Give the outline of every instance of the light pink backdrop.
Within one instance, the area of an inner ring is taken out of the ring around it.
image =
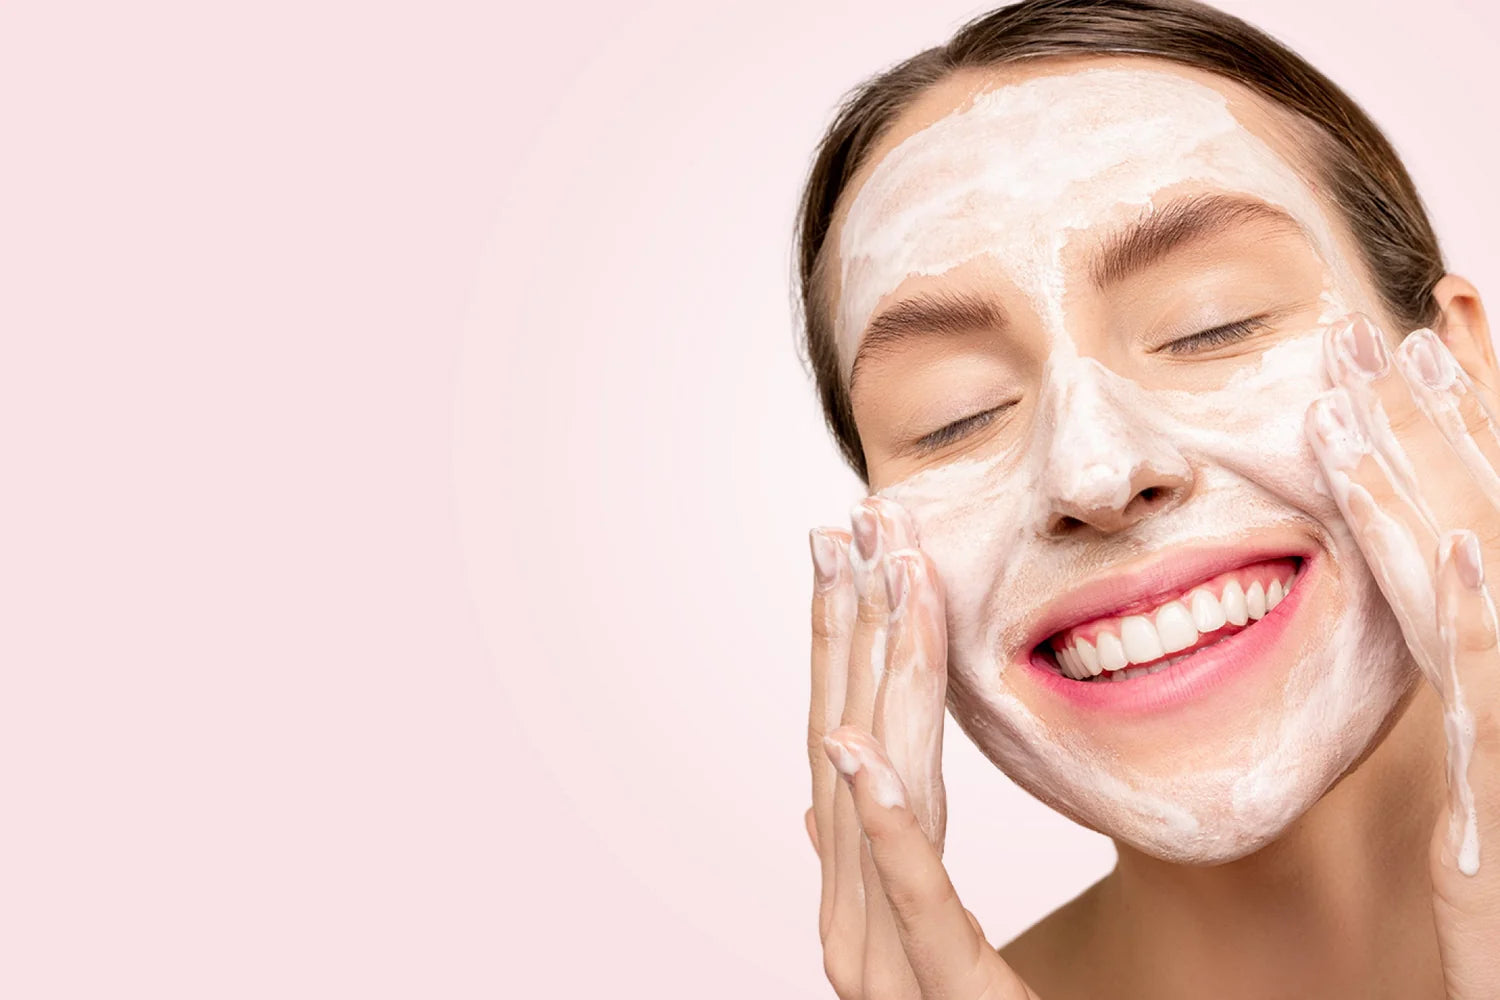
[[[816,866],[803,832],[807,527],[840,520],[858,490],[827,442],[793,348],[788,283],[792,205],[812,146],[839,93],[865,74],[943,36],[977,6],[916,2],[514,5],[444,3],[72,4],[8,3],[0,14],[0,512],[0,995],[8,997],[825,997],[816,938]],[[1500,296],[1493,176],[1497,15],[1487,3],[1435,0],[1423,5],[1296,1],[1231,5],[1291,41],[1362,99],[1399,142],[1432,206],[1454,266]],[[1020,794],[956,733],[948,743],[951,867],[960,890],[997,939],[1007,938],[1106,870],[1110,848]]]

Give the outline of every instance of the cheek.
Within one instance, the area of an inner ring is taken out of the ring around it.
[[[1002,597],[1019,553],[1024,549],[1029,502],[1036,490],[1025,472],[1015,468],[1014,454],[1009,452],[981,460],[955,462],[881,491],[881,495],[900,503],[912,517],[921,547],[931,556],[945,587],[952,656],[957,663],[971,663],[977,646],[990,639],[988,633],[996,619],[994,603]]]
[[[1276,503],[1284,515],[1288,507],[1325,526],[1341,525],[1341,517],[1304,430],[1306,411],[1315,398],[1330,385],[1323,374],[1321,329],[1267,349],[1255,366],[1240,372],[1219,390],[1200,393],[1165,392],[1151,393],[1155,410],[1161,414],[1159,432],[1171,438],[1180,452],[1208,483],[1195,485],[1201,493],[1228,472],[1242,491]]]

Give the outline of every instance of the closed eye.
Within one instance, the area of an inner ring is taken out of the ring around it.
[[[1173,354],[1189,354],[1214,348],[1242,340],[1268,327],[1265,316],[1255,316],[1196,333],[1170,342],[1158,350]]]
[[[1005,404],[965,417],[944,426],[922,437],[915,442],[916,450],[920,453],[928,453],[967,436],[987,425],[998,415],[1012,404]]]

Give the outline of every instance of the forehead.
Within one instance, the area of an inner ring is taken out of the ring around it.
[[[1164,203],[1176,194],[1208,189],[1243,192],[1283,208],[1306,227],[1325,263],[1338,257],[1333,230],[1308,180],[1307,127],[1239,84],[1212,74],[1141,56],[1036,63],[956,76],[927,91],[900,116],[856,177],[829,238],[838,265],[828,276],[836,304],[834,331],[846,371],[867,321],[880,303],[909,279],[941,274],[979,258],[987,258],[1030,298],[1045,326],[1060,326],[1065,247],[1078,234],[1096,234]]]

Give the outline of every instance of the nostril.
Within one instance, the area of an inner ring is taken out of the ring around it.
[[[1070,502],[1063,498],[1055,498],[1045,524],[1047,533],[1053,538],[1061,538],[1089,527],[1105,533],[1121,531],[1141,520],[1171,510],[1186,492],[1173,482],[1167,481],[1144,486],[1127,494],[1129,498],[1122,510],[1119,504],[1122,496],[1116,492],[1113,497],[1096,496],[1093,503]]]
[[[1080,528],[1085,524],[1084,520],[1068,515],[1059,515],[1053,519],[1050,528],[1051,534],[1058,536],[1067,535]]]

